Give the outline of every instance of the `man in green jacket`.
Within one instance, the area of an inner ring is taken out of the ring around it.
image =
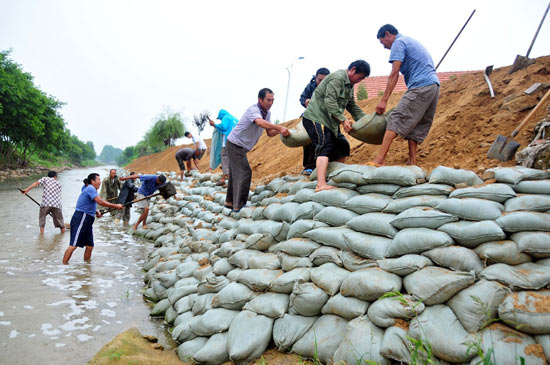
[[[121,186],[120,182],[116,174],[116,169],[111,169],[108,177],[104,178],[101,185],[100,197],[105,200],[110,202],[114,202],[118,197]],[[116,215],[117,213],[111,211],[111,215]],[[103,212],[106,210],[102,210],[102,214]]]
[[[358,60],[351,63],[347,70],[339,70],[330,74],[319,84],[314,93],[303,116],[303,124],[315,147],[315,151],[317,175],[317,182],[316,191],[325,190],[335,188],[326,183],[326,173],[329,161],[344,162],[346,157],[350,155],[350,146],[344,135],[340,131],[340,124],[346,132],[351,131],[352,122],[343,114],[346,109],[355,121],[366,115],[356,104],[354,98],[354,85],[370,75],[370,65],[365,60]]]

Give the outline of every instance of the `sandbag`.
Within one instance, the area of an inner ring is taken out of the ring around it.
[[[504,206],[506,212],[517,211],[528,211],[547,212],[550,208],[550,195],[534,194],[528,195],[521,195],[517,197],[510,199],[506,201]]]
[[[501,226],[504,231],[509,232],[536,231],[550,231],[550,214],[544,213],[522,211],[513,212],[504,214],[499,218],[497,219],[497,223]]]
[[[311,219],[322,210],[324,206],[318,203],[309,201],[311,202],[306,202],[301,204],[294,210],[294,214],[293,221],[298,220],[307,219]]]
[[[287,136],[280,135],[281,140],[285,146],[293,148],[306,146],[312,143],[312,141],[307,132],[303,126],[302,121],[300,121],[295,127],[289,130],[290,134]]]
[[[183,343],[177,347],[177,352],[178,356],[180,360],[186,362],[190,362],[195,354],[197,352],[207,343],[208,339],[207,337],[198,337]]]
[[[550,284],[550,267],[539,265],[532,263],[526,263],[515,266],[511,266],[504,264],[495,264],[489,266],[481,272],[480,277],[489,280],[495,280],[505,285],[509,286],[512,290],[521,289],[525,289],[538,290]]]
[[[182,332],[176,333],[176,330],[179,326],[179,330],[183,330],[187,331],[187,335],[194,337],[189,327],[181,326],[180,325],[184,324],[184,323],[188,325],[188,323],[193,317],[193,313],[189,310],[178,315],[175,321],[174,322],[174,327],[172,330],[172,338],[176,341],[183,342],[187,340],[187,339],[178,340],[178,338],[181,333]]]
[[[255,293],[246,286],[239,283],[234,282],[229,284],[225,287],[218,293],[214,297],[212,303],[213,307],[222,307],[228,309],[239,310],[243,307],[245,303],[255,297]]]
[[[174,320],[177,318],[178,314],[176,310],[175,310],[173,306],[169,306],[171,307],[168,307],[165,313],[164,319],[167,324],[173,324]]]
[[[315,190],[312,188],[304,188],[299,191],[295,194],[293,199],[295,202],[304,203],[310,201],[312,197],[315,193]]]
[[[450,198],[438,204],[437,209],[456,216],[466,220],[480,221],[489,220],[496,220],[501,216],[503,208],[501,204],[493,201],[471,198],[458,199],[454,198]]]
[[[309,329],[307,333],[292,346],[291,352],[299,355],[303,357],[312,358],[316,355],[322,363],[329,363],[343,339],[346,329],[347,321],[340,317],[332,315],[323,315],[314,323],[313,327]]]
[[[270,190],[277,193],[282,186],[287,182],[285,179],[281,178],[276,178],[272,180],[266,185],[266,189]]]
[[[389,259],[378,260],[377,263],[378,266],[385,271],[396,274],[400,276],[404,276],[408,275],[425,267],[433,265],[432,261],[428,258],[420,255],[412,254],[404,255],[400,257]]]
[[[443,360],[455,363],[462,363],[468,361],[475,355],[475,351],[468,351],[468,347],[467,343],[472,341],[473,339],[463,327],[451,309],[444,305],[427,306],[423,313],[411,321],[408,335],[416,340],[421,339],[431,345],[431,349],[434,355]]]
[[[206,293],[208,294],[199,295],[195,298],[192,309],[194,316],[202,315],[203,314],[207,311],[213,308],[212,302],[215,295],[216,294],[210,293]]]
[[[267,233],[262,234],[262,233],[251,234],[246,240],[245,243],[245,248],[255,250],[259,250],[261,251],[266,250],[277,243],[277,242],[271,234]]]
[[[217,333],[211,336],[201,349],[196,352],[195,353],[192,358],[193,362],[201,364],[214,365],[225,363],[229,360],[229,355],[227,351],[227,341],[228,335],[227,331],[222,333]]]
[[[196,284],[192,284],[190,285],[174,286],[173,290],[172,291],[168,296],[168,301],[169,299],[170,304],[174,304],[182,298],[187,296],[190,294],[199,292],[198,291],[198,285]]]
[[[346,223],[347,226],[355,231],[366,233],[393,238],[397,233],[397,229],[389,223],[394,220],[396,216],[395,214],[381,213],[368,213],[355,217]]]
[[[385,213],[393,213],[398,214],[410,208],[415,207],[430,207],[434,208],[447,199],[446,195],[419,195],[417,196],[407,197],[405,198],[395,199],[389,203],[383,211]]]
[[[522,358],[525,364],[542,365],[546,364],[546,360],[544,355],[544,351],[541,345],[536,344],[534,339],[530,336],[499,323],[495,323],[481,331],[480,340],[481,349],[485,355],[492,350],[490,358],[491,363],[498,364],[512,364],[523,363]],[[472,363],[484,363],[477,355],[472,361]]]
[[[401,278],[397,275],[386,272],[378,268],[374,267],[352,272],[343,282],[341,286],[340,293],[344,296],[352,296],[367,301],[374,301],[387,292],[396,291],[401,290],[402,282]]]
[[[331,226],[336,226],[336,227],[345,225],[348,221],[357,216],[357,214],[347,209],[336,207],[329,206],[322,209],[319,213],[315,215],[314,220],[320,221],[327,224]]]
[[[445,184],[435,184],[426,183],[407,187],[402,187],[397,190],[392,196],[393,199],[397,199],[421,195],[443,195],[448,196],[454,189],[453,187]]]
[[[372,166],[358,165],[344,165],[344,166],[334,171],[328,175],[329,179],[339,184],[342,183],[349,183],[357,185],[362,185],[366,183],[365,178],[364,180],[363,175],[369,171],[374,168]]]
[[[258,254],[251,257],[249,261],[249,269],[278,269],[282,266],[276,254],[259,252]]]
[[[382,166],[371,170],[363,176],[368,184],[383,183],[394,184],[402,186],[410,186],[415,185],[420,181],[425,182],[426,174],[424,170],[417,166]]]
[[[510,238],[517,244],[519,251],[526,253],[534,257],[539,258],[546,258],[550,257],[550,232],[521,232],[512,234]]]
[[[438,230],[446,233],[450,236],[458,243],[463,246],[469,248],[474,248],[485,242],[503,240],[506,236],[506,235],[498,224],[494,221],[483,221],[477,222],[459,221],[457,222],[449,223],[439,227]]]
[[[356,139],[369,144],[379,145],[381,144],[386,130],[387,120],[388,117],[393,110],[393,108],[382,114],[372,113],[364,116],[352,124],[352,129],[349,134]]]
[[[224,276],[217,276],[212,273],[204,278],[199,284],[197,290],[198,294],[213,293],[217,293],[222,289],[229,284],[229,280]]]
[[[429,184],[436,184],[438,183],[443,184],[454,185],[463,183],[469,186],[478,185],[482,184],[483,180],[480,178],[472,171],[461,169],[455,169],[443,166],[437,166],[431,173],[428,178]]]
[[[256,297],[249,302],[244,305],[243,310],[247,310],[272,318],[281,318],[287,312],[289,304],[289,295],[285,294],[267,292],[269,293],[262,294]]]
[[[449,196],[451,198],[473,198],[484,199],[494,201],[499,203],[503,203],[507,200],[516,197],[516,192],[508,185],[495,183],[497,184],[490,184],[473,187],[463,188],[454,190]]]
[[[550,335],[536,335],[535,337],[534,335],[536,343],[542,346],[547,360],[550,359]]]
[[[189,295],[184,297],[180,299],[173,305],[176,312],[179,315],[183,313],[187,312],[191,310],[193,306],[195,298],[197,297],[197,294],[191,294]]]
[[[336,189],[324,190],[315,193],[311,195],[310,199],[325,206],[331,206],[342,207],[345,202],[354,196],[358,195],[357,191],[341,188],[334,188]]]
[[[245,242],[239,241],[229,241],[227,242],[223,242],[218,250],[215,251],[215,254],[220,257],[224,258],[228,258],[237,252],[246,248],[246,246]]]
[[[340,294],[331,297],[327,302],[322,308],[321,313],[324,314],[332,314],[337,315],[346,319],[350,320],[363,315],[366,313],[369,305],[369,303],[359,299],[352,297],[345,297]]]
[[[277,221],[285,221],[290,223],[294,221],[295,217],[296,209],[301,205],[296,202],[288,202],[283,204],[277,205],[279,204],[273,204],[268,206],[264,209],[263,214],[266,218]],[[272,207],[277,207],[276,209],[272,209]]]
[[[358,186],[356,190],[361,194],[366,194],[373,193],[387,195],[391,196],[402,187],[400,185],[392,184],[370,184]]]
[[[439,247],[443,247],[451,245],[453,241],[447,233],[425,228],[408,228],[400,231],[395,235],[385,254],[386,257],[396,257],[408,254],[416,253],[420,253]]]
[[[223,258],[219,260],[213,265],[213,273],[216,275],[226,275],[227,273],[235,268],[236,267],[231,264],[230,264],[227,258]]]
[[[522,291],[509,294],[498,307],[498,312],[499,316],[505,323],[526,333],[539,335],[550,334],[550,290],[542,290],[540,291]]]
[[[410,319],[424,311],[425,306],[422,302],[414,301],[412,297],[407,295],[396,297],[388,297],[379,299],[370,305],[367,314],[369,319],[376,325],[380,327],[385,328],[395,325],[397,319]]]
[[[391,198],[386,195],[379,194],[373,193],[368,194],[357,195],[347,200],[343,205],[347,209],[359,214],[362,214],[374,212],[380,212],[391,202]]]
[[[280,261],[282,270],[286,272],[291,271],[297,268],[308,268],[313,266],[309,258],[305,257],[297,257],[293,256],[280,252],[278,255]]]
[[[296,220],[293,224],[290,225],[289,230],[287,234],[287,239],[298,238],[303,236],[303,234],[307,232],[316,228],[327,227],[329,226],[324,223],[307,219],[300,220]]]
[[[463,326],[468,332],[473,333],[488,325],[494,320],[497,315],[498,307],[508,292],[507,288],[495,281],[480,280],[473,285],[459,292],[449,300],[447,304],[453,311]]]
[[[244,310],[239,313],[232,322],[228,332],[227,348],[230,360],[237,362],[249,362],[259,357],[266,349],[271,339],[273,323],[273,319],[250,311]]]
[[[248,270],[244,270],[238,277],[237,281],[247,286],[251,289],[255,291],[264,291],[268,289],[270,285],[278,276],[282,275],[283,271],[279,270],[257,269],[250,269]]]
[[[285,314],[282,318],[275,320],[273,327],[273,339],[276,346],[280,351],[286,351],[291,348],[292,345],[306,334],[318,318],[319,317],[311,317],[289,314]]]
[[[150,315],[153,317],[164,316],[164,315],[166,311],[171,305],[170,301],[167,299],[163,299],[154,305],[153,309],[151,311]]]
[[[531,194],[541,194],[550,195],[550,180],[536,180],[532,181],[522,181],[516,185],[512,186],[514,190],[518,193]]]
[[[350,273],[348,270],[343,269],[332,263],[327,263],[318,267],[310,269],[311,281],[316,285],[322,289],[328,294],[332,296],[336,294],[339,290],[342,283],[347,277]]]
[[[399,324],[386,329],[381,346],[380,352],[384,357],[403,363],[411,364],[411,350],[413,346],[408,338],[408,323],[403,321],[399,321]]]
[[[393,240],[388,238],[356,232],[349,232],[343,234],[343,235],[348,247],[354,252],[360,256],[365,258],[375,260],[385,258],[385,253]]]
[[[339,266],[343,266],[342,261],[339,256],[339,250],[335,248],[326,246],[322,246],[309,255],[310,260],[314,266],[320,266],[326,263],[333,263]]]
[[[226,276],[229,280],[234,281],[235,281],[239,278],[237,277],[245,270],[243,270],[239,268],[235,268],[226,274]]]
[[[502,263],[510,265],[518,265],[524,263],[531,262],[532,258],[528,255],[519,251],[517,244],[513,241],[509,240],[504,240],[498,241],[487,242],[475,248],[475,252],[481,259],[490,263]]]
[[[310,281],[310,268],[296,268],[292,270],[284,273],[278,277],[271,283],[270,288],[273,292],[290,294],[294,287],[295,283],[301,283]]]
[[[289,313],[293,314],[297,314],[305,316],[316,316],[321,313],[321,309],[325,304],[329,297],[323,290],[312,283],[296,283],[290,296],[290,302]]]
[[[384,335],[384,331],[371,322],[367,316],[362,316],[348,322],[343,339],[338,348],[334,354],[334,363],[342,362],[348,364],[361,363],[369,361],[378,364],[385,364],[389,365],[391,362],[380,354],[380,351]]]
[[[248,269],[249,267],[249,260],[254,256],[258,255],[258,251],[249,249],[244,249],[234,253],[234,254],[229,257],[229,263],[244,270]]]
[[[222,308],[216,308],[206,311],[203,315],[199,316],[198,320],[190,322],[190,328],[196,336],[210,336],[214,334],[226,331],[235,317],[236,317],[239,311],[229,310]]]
[[[447,247],[436,248],[421,254],[431,259],[431,260],[439,266],[442,266],[454,270],[468,272],[472,271],[478,274],[484,269],[483,265],[477,254],[473,250],[459,246],[449,246]]]
[[[515,166],[513,167],[505,167],[495,168],[487,170],[494,173],[494,178],[497,182],[502,183],[506,183],[514,185],[519,183],[524,180],[534,180],[549,179],[549,174],[547,171],[519,166]]]
[[[354,231],[348,228],[342,227],[326,227],[318,228],[311,230],[304,234],[304,236],[313,240],[319,243],[338,248],[342,250],[347,250],[348,246],[346,241],[343,235],[345,233],[353,233]]]
[[[407,276],[403,280],[403,284],[407,292],[415,298],[421,299],[424,304],[429,305],[440,304],[445,302],[458,292],[474,283],[475,277],[474,273],[457,272],[434,266],[429,266]]]
[[[376,260],[366,259],[361,257],[350,251],[339,251],[339,256],[345,269],[349,271],[355,271],[371,267],[377,266]]]
[[[451,214],[445,213],[433,208],[425,207],[412,207],[400,213],[391,221],[391,225],[398,229],[413,228],[427,228],[436,229],[444,224],[457,221],[457,217]]]

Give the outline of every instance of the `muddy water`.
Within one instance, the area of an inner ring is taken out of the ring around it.
[[[149,310],[141,295],[143,284],[142,264],[152,245],[147,241],[132,237],[124,226],[115,224],[113,218],[108,216],[94,221],[95,246],[91,263],[85,263],[82,258],[84,250],[80,248],[75,251],[68,267],[61,264],[61,259],[69,241],[69,231],[63,235],[54,227],[50,216],[46,222],[46,231],[44,235],[39,234],[37,205],[17,191],[17,187],[25,188],[37,178],[28,179],[5,181],[0,187],[0,364],[32,364],[36,363],[63,364],[83,364],[90,360],[103,346],[120,332],[135,326],[144,334],[157,336],[165,346],[173,347],[161,322],[149,319]],[[70,222],[82,184],[82,179],[90,172],[99,172],[102,178],[109,172],[106,167],[89,170],[74,170],[60,173],[58,178],[63,187],[62,203],[65,222]],[[28,193],[41,202],[42,189],[38,187]],[[137,219],[137,212],[132,212],[131,222]]]

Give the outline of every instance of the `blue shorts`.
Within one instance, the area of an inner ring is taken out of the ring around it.
[[[75,211],[72,217],[70,224],[71,229],[70,232],[70,246],[80,247],[89,246],[94,247],[93,234],[93,223],[95,219],[94,217],[80,211]]]

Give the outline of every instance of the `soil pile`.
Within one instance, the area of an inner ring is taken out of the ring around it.
[[[418,147],[418,165],[428,171],[442,164],[477,171],[491,167],[515,165],[513,160],[505,163],[487,158],[487,152],[498,134],[509,135],[544,94],[545,90],[541,88],[531,96],[523,92],[535,82],[546,83],[550,80],[550,56],[537,58],[535,64],[509,75],[510,66],[497,69],[490,76],[495,92],[495,99],[491,98],[482,72],[461,75],[442,83],[439,102],[433,126],[427,139]],[[299,173],[302,169],[302,148],[287,148],[278,137],[270,138],[264,134],[256,146],[248,155],[253,172],[253,178],[257,181],[285,175]],[[139,158],[126,168],[143,173],[152,173],[158,171],[177,171],[178,167],[174,155],[178,149],[186,146],[171,147],[160,153]],[[347,135],[351,148],[351,155],[347,163],[363,164],[373,159],[380,146],[366,144]],[[406,163],[408,152],[407,142],[399,138],[392,145],[386,161],[387,165],[400,165]],[[522,148],[526,147],[533,133],[533,128],[544,116],[548,109],[544,105],[532,119],[515,138]],[[359,102],[360,107],[367,113],[374,112],[380,96]],[[202,173],[208,170],[210,157],[208,152],[199,163]],[[395,107],[403,93],[397,93],[390,97],[388,108]],[[299,120],[295,119],[284,124],[289,127],[296,125]]]

